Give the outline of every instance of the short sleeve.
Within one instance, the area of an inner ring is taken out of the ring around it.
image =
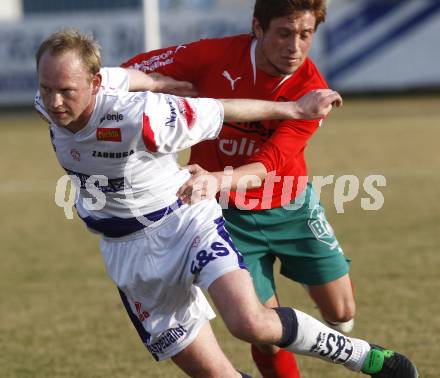
[[[129,91],[129,76],[127,70],[119,67],[106,67],[101,68],[100,73],[102,77],[101,87],[106,91]]]
[[[224,111],[222,103],[216,99],[198,98],[187,98],[169,95],[159,94],[149,92],[146,100],[142,123],[142,133],[144,142],[146,147],[150,152],[171,153],[185,149],[201,141],[216,138],[220,131],[223,123]]]

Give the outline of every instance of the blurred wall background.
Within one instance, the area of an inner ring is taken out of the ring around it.
[[[332,87],[345,93],[386,92],[440,89],[440,43],[437,37],[440,33],[440,0],[329,0],[328,5],[328,19],[318,30],[311,55],[324,73]],[[143,3],[154,0],[8,0],[1,0],[0,8],[0,105],[31,105],[37,87],[34,57],[35,51],[43,39],[55,30],[72,27],[91,33],[97,38],[103,49],[103,65],[118,65],[131,56],[145,50]],[[201,38],[249,32],[254,0],[157,0],[159,10],[160,46],[180,44]]]

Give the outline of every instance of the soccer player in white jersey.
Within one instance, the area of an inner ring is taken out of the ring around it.
[[[157,360],[170,358],[188,375],[194,377],[240,377],[238,373],[220,349],[212,332],[209,321],[215,315],[200,288],[206,289],[231,333],[244,341],[259,344],[274,344],[293,352],[312,356],[343,365],[354,372],[362,371],[374,377],[417,377],[416,367],[405,357],[390,351],[386,363],[377,359],[384,355],[364,340],[346,337],[300,311],[290,308],[267,309],[259,302],[239,251],[234,246],[224,227],[221,209],[214,199],[202,201],[194,205],[184,205],[176,199],[176,191],[189,176],[185,170],[180,171],[175,158],[175,152],[217,135],[224,119],[232,121],[251,121],[260,119],[321,118],[331,111],[332,103],[341,103],[340,95],[330,90],[315,91],[294,102],[269,102],[254,100],[222,100],[186,98],[148,92],[129,93],[128,88],[145,89],[122,68],[100,70],[100,52],[96,44],[86,36],[74,31],[63,31],[49,36],[41,45],[36,56],[40,92],[36,97],[36,108],[48,121],[53,145],[59,162],[80,189],[76,205],[78,214],[90,229],[103,235],[100,245],[108,273],[117,286],[126,309],[144,344]]]

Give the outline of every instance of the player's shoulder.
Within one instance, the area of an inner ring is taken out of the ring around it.
[[[306,59],[302,65],[283,85],[282,91],[284,97],[290,99],[295,100],[311,90],[328,88],[328,84],[321,73],[317,67],[310,58],[306,58]]]
[[[253,38],[251,34],[237,34],[239,35],[234,35],[215,38],[209,38],[201,39],[191,43],[187,45],[193,47],[197,47],[211,50],[218,53],[224,56],[226,51],[229,53],[232,50],[239,48],[246,47],[250,46]]]
[[[121,114],[118,121],[123,121],[124,127],[129,127],[137,122],[142,121],[143,114],[156,117],[160,114],[169,114],[172,118],[173,108],[173,101],[169,98],[174,98],[175,96],[147,91],[143,92],[108,91],[101,91],[97,101],[96,109],[97,117],[102,118],[102,114]]]
[[[105,109],[118,108],[122,109],[124,108],[129,109],[133,108],[142,107],[142,104],[148,101],[152,101],[151,99],[155,97],[156,94],[148,91],[144,92],[130,92],[118,90],[114,90],[105,88],[101,88],[97,100],[97,104],[96,109]]]
[[[235,35],[232,35],[220,37],[212,38],[204,38],[192,43],[202,43],[206,44],[219,45],[224,44],[222,45],[237,44],[242,44],[251,43],[251,42],[253,38],[251,34],[239,34]]]
[[[106,119],[115,122],[118,127],[127,127],[128,124],[132,123],[140,117],[137,116],[142,114],[144,106],[146,100],[147,92],[130,92],[106,90],[102,88],[98,94],[94,111],[92,116],[95,123],[100,124]]]
[[[311,58],[307,57],[303,64],[301,68],[301,75],[304,81],[307,81],[308,85],[312,90],[311,86],[315,87],[315,89],[320,88],[328,88],[328,84],[320,71]]]
[[[206,38],[179,45],[168,47],[139,54],[133,57],[121,65],[122,67],[140,69],[144,71],[153,71],[157,68],[167,66],[171,64],[176,60],[193,62],[197,61],[199,64],[201,61],[212,62],[224,59],[231,51],[235,51],[242,46],[250,46],[252,39],[251,34],[241,34],[215,38]],[[194,56],[198,58],[195,60]]]

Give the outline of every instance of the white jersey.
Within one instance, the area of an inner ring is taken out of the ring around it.
[[[104,68],[100,71],[103,77],[102,86],[97,95],[94,110],[87,125],[77,133],[73,133],[63,127],[59,127],[49,118],[38,92],[35,99],[35,107],[48,121],[54,150],[61,165],[80,187],[76,207],[79,215],[93,229],[103,232],[97,224],[106,223],[135,217],[156,212],[176,202],[176,191],[189,177],[189,172],[179,170],[175,153],[203,140],[215,138],[219,133],[223,120],[223,106],[218,100],[185,98],[148,92],[128,92],[128,73],[122,68]],[[121,236],[109,233],[108,236]]]
[[[176,192],[190,174],[178,168],[175,153],[202,140],[216,137],[223,122],[223,107],[219,101],[208,99],[191,99],[147,92],[128,93],[128,76],[123,69],[102,69],[103,86],[98,93],[93,113],[87,125],[75,134],[53,123],[45,110],[37,93],[36,108],[48,120],[53,145],[59,162],[80,188],[76,206],[80,216],[92,230],[102,233],[101,248],[108,273],[118,287],[124,305],[144,344],[158,361],[177,355],[195,340],[202,326],[215,316],[200,287],[207,290],[212,283],[225,274],[244,267],[243,259],[225,229],[220,206],[212,199],[193,205],[184,205],[176,210]],[[155,222],[153,227],[147,227],[140,219]],[[98,200],[104,195],[104,201]]]

